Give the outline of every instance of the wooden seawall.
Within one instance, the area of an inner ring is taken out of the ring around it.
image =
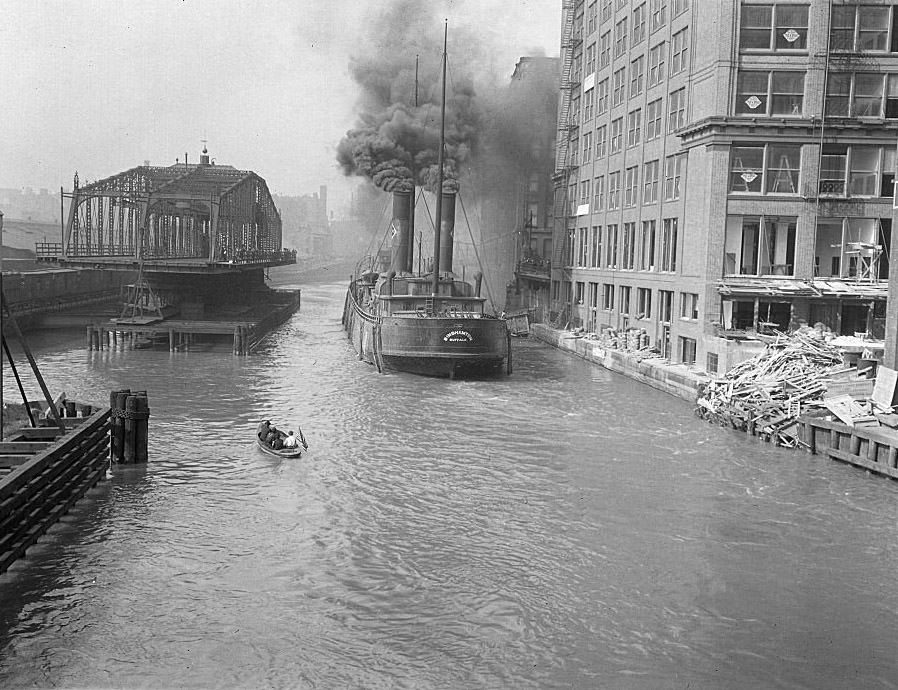
[[[92,487],[103,477],[109,462],[109,408],[103,408],[86,418],[64,418],[66,434],[57,427],[25,428],[0,444],[0,572],[5,571],[13,561],[19,558]]]
[[[808,452],[827,456],[898,480],[898,432],[887,427],[877,426],[851,426],[837,421],[809,415],[804,415],[799,418],[801,438]]]

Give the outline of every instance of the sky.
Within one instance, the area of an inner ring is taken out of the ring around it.
[[[206,139],[210,156],[218,163],[253,170],[265,178],[273,194],[310,194],[327,184],[331,209],[346,203],[352,183],[339,169],[335,155],[337,144],[357,121],[360,90],[350,77],[349,62],[389,0],[61,0],[4,0],[0,30],[0,187],[70,188],[75,170],[82,182],[100,179],[141,164],[170,165],[177,159],[195,163]],[[526,55],[559,55],[561,0],[419,0],[448,22],[450,65],[453,51],[452,34],[454,27],[475,32],[487,57],[482,68],[507,82],[519,57]],[[438,61],[442,46],[436,45],[431,57]]]

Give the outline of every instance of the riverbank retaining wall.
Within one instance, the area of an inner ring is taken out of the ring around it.
[[[681,364],[672,364],[660,357],[646,357],[644,353],[628,352],[606,348],[598,341],[578,336],[569,331],[553,329],[546,325],[537,323],[530,326],[531,336],[558,348],[572,353],[588,361],[620,374],[624,375],[675,396],[694,403],[697,398],[699,387],[710,379],[707,375]]]

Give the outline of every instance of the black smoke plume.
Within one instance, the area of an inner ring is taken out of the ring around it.
[[[356,126],[346,134],[337,147],[337,158],[344,174],[365,176],[384,191],[409,190],[414,183],[434,191],[437,183],[441,92],[440,82],[443,24],[435,4],[418,0],[398,0],[369,24],[370,32],[361,38],[357,53],[351,58],[350,73],[360,89],[359,114]],[[477,43],[467,31],[449,29],[444,189],[457,190],[459,169],[470,158],[477,146],[482,116],[476,95],[471,67],[477,63]],[[416,55],[418,59],[417,89],[415,75]]]

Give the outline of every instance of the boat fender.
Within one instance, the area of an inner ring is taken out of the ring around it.
[[[387,292],[387,296],[392,296],[393,292],[393,280],[396,275],[396,271],[390,271],[387,276],[386,287]]]
[[[480,272],[476,272],[474,276],[475,284],[475,297],[480,297],[483,274]]]

